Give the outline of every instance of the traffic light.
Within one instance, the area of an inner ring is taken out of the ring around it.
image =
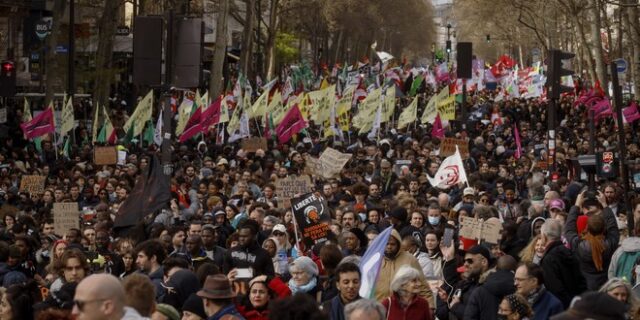
[[[452,44],[450,40],[447,40],[446,43],[446,49],[447,53],[450,53],[451,51],[451,44]]]
[[[5,97],[11,97],[15,96],[16,92],[16,72],[15,63],[12,61],[2,61],[0,68],[0,96]]]
[[[491,42],[491,39],[490,34],[487,34],[486,37],[486,41],[487,43]]]
[[[575,73],[571,70],[563,69],[562,61],[566,59],[572,59],[575,55],[575,54],[554,49],[549,51],[549,55],[547,69],[547,80],[546,85],[548,88],[548,96],[553,99],[559,99],[561,94],[567,92],[572,92],[574,89],[570,87],[562,85],[561,78]]]

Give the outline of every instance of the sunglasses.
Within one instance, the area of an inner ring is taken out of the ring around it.
[[[97,299],[93,300],[89,300],[85,301],[77,300],[73,300],[74,305],[77,306],[78,310],[82,312],[83,312],[86,305],[90,303],[96,302],[100,302],[108,300],[109,299]]]
[[[276,236],[284,236],[285,234],[285,233],[277,231],[273,232],[273,235]]]
[[[470,258],[466,258],[468,259],[464,259],[464,263],[473,264],[474,262],[474,260]]]

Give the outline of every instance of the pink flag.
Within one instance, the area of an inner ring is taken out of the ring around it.
[[[605,98],[594,105],[590,109],[594,111],[594,120],[597,121],[601,118],[605,116],[613,114],[612,113],[612,111],[611,106],[609,100]]]
[[[637,105],[635,101],[632,101],[630,105],[622,110],[623,115],[624,119],[627,123],[632,123],[636,120],[640,119],[640,113],[638,110]]]
[[[437,67],[436,72],[436,77],[438,82],[445,82],[450,80],[450,77],[447,63],[445,62],[444,62]]]
[[[516,151],[514,155],[515,159],[520,159],[521,155],[522,157],[521,139],[517,125],[514,125],[514,134],[516,146]]]
[[[194,113],[191,116],[187,123],[183,132],[179,138],[179,142],[182,143],[196,135],[202,131],[201,123],[202,115],[202,108],[198,107]]]
[[[32,139],[46,134],[55,132],[55,128],[53,112],[52,108],[48,108],[42,112],[31,120],[20,125],[26,138],[28,139]]]
[[[219,97],[214,101],[213,101],[207,109],[202,113],[201,118],[200,125],[202,133],[206,133],[209,127],[213,125],[217,125],[219,123],[221,114],[221,98]]]
[[[304,120],[297,104],[292,108],[290,109],[276,129],[276,133],[278,137],[279,143],[283,144],[287,142],[296,134],[306,127],[307,124]]]
[[[434,121],[433,127],[431,132],[431,136],[437,138],[442,139],[446,138],[444,133],[445,131],[442,125],[442,122],[439,113],[438,113]]]

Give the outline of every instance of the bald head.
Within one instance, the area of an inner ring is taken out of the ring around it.
[[[82,302],[83,306],[74,305],[73,313],[78,320],[95,320],[102,319],[106,320],[119,319],[124,315],[125,297],[125,291],[119,279],[109,274],[94,274],[82,280],[77,286],[74,300]]]

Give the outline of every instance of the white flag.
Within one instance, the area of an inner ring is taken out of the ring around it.
[[[162,135],[163,125],[163,111],[162,108],[159,114],[154,133],[154,138],[153,138],[156,145],[161,146],[162,144],[163,139]]]
[[[467,182],[467,178],[463,163],[457,145],[456,148],[456,152],[452,155],[446,158],[441,164],[434,177],[435,178],[427,177],[432,186],[443,189],[447,189],[459,183],[463,183]]]

